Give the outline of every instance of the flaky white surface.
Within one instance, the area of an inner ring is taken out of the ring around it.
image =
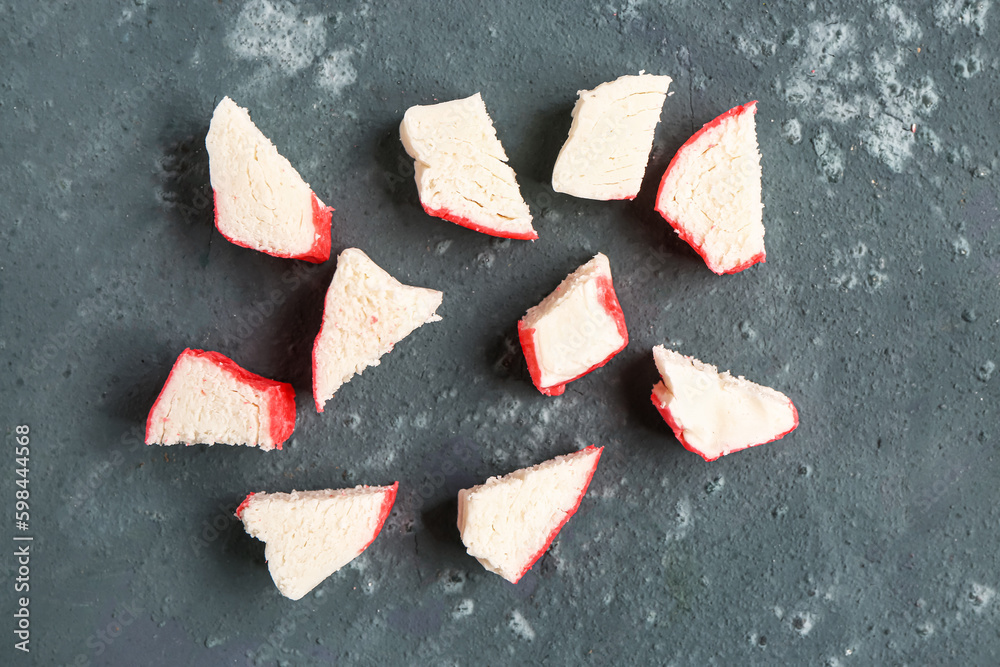
[[[654,392],[661,405],[667,405],[674,419],[682,429],[687,443],[708,457],[712,458],[771,440],[795,427],[795,411],[787,396],[771,388],[757,384],[740,377],[733,377],[727,372],[719,373],[716,367],[657,345],[653,350],[654,360],[663,380],[654,387]]]
[[[573,120],[568,137],[557,158],[552,177],[553,190],[578,197],[597,200],[633,199],[639,192],[654,139],[654,135],[671,79],[665,76],[643,74],[623,76],[590,90],[581,91],[573,112]]]
[[[755,130],[754,112],[748,111],[726,118],[717,126],[707,130],[691,144],[682,148],[661,187],[657,210],[678,223],[690,237],[690,243],[706,255],[710,268],[718,272],[725,272],[746,263],[764,251],[764,236],[760,157]]]
[[[266,450],[274,449],[274,444],[271,435],[268,400],[263,392],[241,381],[206,358],[185,354],[179,358],[153,411],[150,431],[147,435],[147,444],[161,444],[165,445],[202,443],[258,446]]]
[[[560,384],[578,376],[605,359],[624,343],[614,318],[609,315],[600,296],[596,278],[603,277],[611,279],[609,259],[599,252],[595,257],[572,273],[542,302],[528,310],[523,320],[525,326],[535,329],[536,358],[541,376],[541,386],[547,387]]]
[[[599,449],[590,449],[562,456],[532,467],[519,470],[502,477],[491,477],[484,484],[459,492],[458,527],[469,554],[477,558],[484,567],[510,581],[516,581],[545,546],[550,536],[577,506],[599,457]]]
[[[443,300],[443,293],[435,290],[404,285],[378,266],[361,249],[349,248],[338,256],[336,271],[325,298],[324,319],[314,350],[315,371],[314,387],[317,402],[321,405],[331,398],[340,386],[369,366],[377,366],[381,356],[391,351],[396,344],[421,325],[442,319],[434,313]]]
[[[308,252],[318,237],[313,220],[312,192],[309,185],[252,122],[248,111],[226,97],[216,107],[206,139],[210,162],[211,183],[216,195],[217,225],[224,235],[255,249],[278,254],[296,255]]]
[[[259,493],[254,495],[243,510],[240,517],[248,534],[266,543],[265,552],[269,571],[279,591],[288,598],[298,600],[332,574],[358,556],[374,538],[380,527],[380,513],[390,487],[359,487],[351,489],[282,493]]]
[[[478,225],[502,232],[525,233],[532,231],[531,214],[519,191],[514,172],[506,163],[507,158],[481,97],[478,93],[467,98],[437,104],[411,107],[405,113],[400,129],[401,140],[407,152],[415,161],[415,178],[422,204],[433,210],[444,210],[468,219]]]

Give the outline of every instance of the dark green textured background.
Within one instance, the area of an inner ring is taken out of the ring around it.
[[[1000,664],[996,416],[1000,267],[997,192],[998,9],[986,2],[796,3],[689,2],[440,4],[230,2],[178,4],[133,0],[126,2],[0,2],[0,527],[0,663],[9,664],[205,665],[454,664],[887,665]],[[215,103],[225,94],[242,104],[334,212],[333,251],[356,245],[403,282],[444,290],[443,321],[421,328],[316,414],[309,389],[309,354],[334,261],[316,267],[235,247],[213,230],[204,136]],[[736,276],[715,277],[651,209],[656,183],[673,152],[700,124],[749,99],[758,99],[768,261]],[[542,237],[534,243],[493,239],[423,215],[397,131],[406,107],[482,92]],[[298,603],[280,597],[268,575],[259,544],[230,515],[246,493],[401,481],[397,504],[373,547]],[[228,447],[148,448],[140,443],[144,419],[176,356],[186,346],[218,350],[254,372],[295,384],[300,412],[294,438],[282,453]],[[591,443],[606,446],[588,495],[549,553],[514,587],[466,556],[453,523],[458,489]],[[639,69],[673,77],[643,191],[634,202],[590,202],[552,193],[546,183],[578,91]],[[776,388],[796,401],[802,425],[786,439],[708,464],[679,445],[647,400],[656,375],[649,349],[660,342]],[[629,348],[554,400],[532,388],[515,338],[516,319],[597,250],[608,254],[631,335]],[[13,428],[31,426],[32,653],[13,651]]]

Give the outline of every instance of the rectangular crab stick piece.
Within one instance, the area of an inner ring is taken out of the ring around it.
[[[313,390],[317,411],[322,413],[326,403],[342,385],[369,366],[378,366],[380,358],[419,326],[442,319],[436,313],[444,294],[436,290],[404,285],[376,264],[361,250],[349,247],[339,255],[335,274],[326,295],[322,325],[313,348]]]
[[[719,373],[716,367],[657,345],[653,350],[654,360],[663,380],[653,387],[651,400],[683,446],[710,461],[730,453],[776,440],[791,432],[798,426],[798,413],[790,399],[774,389],[751,382],[741,377],[733,377],[727,372]]]
[[[300,259],[319,264],[329,259],[331,247],[331,208],[322,203],[286,158],[279,154],[275,146],[253,123],[247,110],[226,97],[216,107],[206,139],[206,146],[209,154],[211,183],[214,191],[216,226],[222,235],[234,244],[279,257]]]
[[[274,381],[249,372],[222,354],[186,348],[175,362],[165,384],[148,415],[145,439],[146,444],[172,445],[201,443],[257,446],[265,450],[280,449],[294,429],[296,413],[293,389],[290,384]]]
[[[604,365],[628,344],[628,336],[624,316],[614,291],[609,261],[605,255],[598,253],[595,257],[572,273],[542,302],[529,309],[518,325],[519,338],[532,380],[538,390],[545,395],[556,396],[564,393],[566,384]]]
[[[578,100],[572,112],[573,120],[569,135],[557,158],[552,175],[552,186],[555,191],[593,200],[611,200],[634,199],[640,189],[653,143],[655,131],[667,93],[671,78],[666,76],[642,74],[622,76],[613,81],[604,83],[592,90],[580,91]]]
[[[458,526],[462,540],[471,556],[475,557],[488,570],[516,584],[546,551],[559,532],[577,510],[585,494],[598,464],[603,448],[590,446],[582,450],[555,458],[535,466],[519,470],[502,477],[491,477],[484,484],[458,492]]]
[[[432,105],[414,106],[406,111],[400,127],[401,140],[406,151],[415,161],[415,179],[422,206],[428,214],[489,235],[517,239],[537,239],[528,205],[523,200],[513,171],[507,163],[507,158],[481,96],[479,92],[467,98]]]
[[[360,486],[350,489],[307,491],[293,491],[289,493],[250,493],[236,511],[236,515],[242,522],[248,534],[266,543],[265,556],[272,579],[281,594],[293,600],[300,599],[330,576],[364,552],[378,535],[394,503],[398,488],[397,482],[390,486],[376,487]]]
[[[685,143],[674,156],[662,178],[655,207],[681,238],[695,249],[712,271],[718,274],[736,273],[765,260],[760,154],[755,129],[756,101],[734,108],[708,123]]]

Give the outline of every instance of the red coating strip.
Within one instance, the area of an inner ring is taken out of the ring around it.
[[[242,520],[242,514],[245,509],[249,506],[251,499],[257,494],[254,492],[250,492],[246,497],[239,506],[235,509],[235,516]]]
[[[313,222],[316,236],[312,247],[304,254],[294,257],[314,263],[322,263],[330,259],[332,241],[331,240],[331,224],[333,207],[322,205],[317,196],[313,193],[312,198]]]
[[[314,402],[318,414],[324,412],[325,402],[321,403],[318,394],[318,364],[317,360],[319,343],[322,338],[325,327],[327,322],[325,296],[320,330],[315,339],[312,352],[312,387]]]
[[[454,213],[447,209],[432,209],[424,205],[423,207],[426,213],[432,216],[444,219],[469,229],[496,237],[507,238],[522,240],[537,240],[538,234],[533,230],[525,233],[503,232],[478,224],[466,217]]]
[[[373,534],[371,539],[361,550],[362,553],[376,538],[380,532],[393,506],[397,495],[399,484],[397,480],[392,486],[386,487],[382,487],[384,490],[384,496],[382,505],[379,513],[377,526]]]

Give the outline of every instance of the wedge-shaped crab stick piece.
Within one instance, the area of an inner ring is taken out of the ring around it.
[[[317,411],[322,412],[326,403],[342,385],[369,366],[376,366],[383,355],[391,351],[396,344],[423,324],[440,320],[436,312],[443,299],[443,292],[402,284],[377,265],[361,250],[349,247],[338,256],[336,271],[326,295],[322,325],[313,347],[313,390]]]
[[[654,360],[663,380],[653,387],[652,402],[684,447],[711,462],[724,455],[779,439],[798,426],[798,413],[792,401],[785,395],[771,388],[756,384],[741,377],[734,377],[727,372],[719,373],[716,367],[657,345],[653,350]]]
[[[669,223],[680,237],[694,248],[714,273],[723,274],[739,272],[765,259],[760,157],[755,128],[756,101],[730,110],[707,124],[686,142],[674,156],[662,178],[657,197],[656,209]]]
[[[513,171],[507,163],[507,158],[481,96],[477,93],[471,97],[430,105],[410,107],[405,113],[400,128],[401,141],[407,152],[415,161],[415,179],[422,206],[428,214],[489,235],[517,239],[537,239],[528,205],[523,200]]]
[[[589,447],[571,454],[564,455],[534,466],[516,471],[502,477],[491,477],[484,484],[460,491],[458,498],[458,527],[468,552],[490,571],[516,584],[544,553],[562,528],[577,510],[593,476],[603,448]]]
[[[666,76],[642,74],[622,76],[613,81],[604,83],[592,90],[579,91],[579,98],[572,112],[573,120],[568,137],[557,158],[552,175],[552,186],[555,191],[586,199],[601,200],[634,199],[640,189],[654,139],[654,135],[671,79]]]
[[[253,123],[247,110],[226,97],[216,107],[206,139],[215,204],[215,224],[222,235],[234,244],[279,257],[300,259],[321,264],[329,258],[331,246],[331,208],[323,204],[286,158],[279,154],[275,146]]]
[[[398,487],[398,481],[391,486],[375,487],[361,486],[351,489],[300,491],[288,493],[250,493],[236,511],[236,515],[243,523],[247,533],[265,543],[265,556],[272,579],[282,595],[294,600],[300,599],[331,575],[365,551],[378,535],[393,505]]]
[[[581,377],[606,363],[628,344],[628,336],[623,313],[614,291],[609,261],[605,255],[598,253],[595,257],[572,273],[542,302],[529,309],[518,325],[519,338],[533,383],[545,395],[554,396],[562,394],[567,383]]]
[[[148,416],[145,439],[146,444],[172,445],[201,443],[257,446],[265,450],[280,449],[294,429],[296,413],[293,389],[290,384],[270,380],[247,371],[222,354],[186,348],[176,361]]]

